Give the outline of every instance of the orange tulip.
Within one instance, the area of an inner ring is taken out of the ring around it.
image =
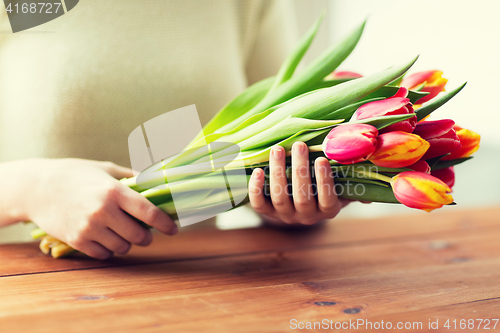
[[[416,73],[404,78],[401,84],[401,86],[405,87],[411,90],[416,88],[423,84],[425,84],[421,91],[424,92],[429,92],[429,94],[423,97],[417,101],[417,104],[422,104],[437,96],[440,92],[444,91],[445,86],[448,80],[442,77],[443,72],[436,70],[430,70]]]
[[[407,171],[399,174],[392,178],[391,185],[396,199],[403,204],[411,208],[415,208],[427,211],[428,212],[453,202],[453,197],[449,194],[451,191],[450,187],[436,177],[421,172],[413,171]]]
[[[377,139],[377,146],[375,151],[369,160],[376,165],[383,167],[395,168],[406,167],[415,163],[422,157],[429,148],[430,144],[417,135],[399,131],[394,131],[379,135]]]
[[[461,158],[468,157],[472,154],[479,149],[480,139],[480,135],[477,133],[467,129],[462,128],[456,125],[455,124],[454,128],[459,139],[461,144],[461,147],[442,158],[442,160],[449,160]]]

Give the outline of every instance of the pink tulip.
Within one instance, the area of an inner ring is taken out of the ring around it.
[[[417,104],[422,104],[428,101],[438,95],[442,91],[444,91],[444,88],[448,80],[442,77],[443,72],[436,70],[430,70],[416,73],[404,78],[400,85],[409,89],[414,89],[424,84],[424,87],[420,90],[423,92],[429,92],[429,94],[419,99]]]
[[[441,180],[442,181],[451,188],[453,187],[455,182],[455,178],[454,167],[452,166],[450,167],[431,171],[431,175]]]
[[[354,114],[352,118],[358,120],[366,119],[374,117],[393,115],[410,114],[414,113],[412,105],[407,97],[408,91],[407,89],[402,87],[398,91],[394,96],[381,100],[368,103],[361,106]],[[393,131],[401,131],[411,133],[415,128],[417,121],[416,114],[415,116],[384,128],[380,130],[380,133],[385,133]]]
[[[460,148],[461,144],[454,127],[454,120],[449,119],[419,122],[416,127],[413,133],[418,135],[430,143],[430,147],[422,159],[428,159],[447,154]]]
[[[352,164],[365,161],[372,155],[376,148],[378,131],[375,127],[367,124],[344,124],[336,127],[332,129],[325,139],[322,146],[325,154],[328,158],[342,164]]]

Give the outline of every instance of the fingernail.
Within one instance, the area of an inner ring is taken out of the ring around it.
[[[261,171],[263,170],[259,169],[254,169],[253,174],[252,172],[252,177],[255,178],[259,178],[261,175]]]
[[[301,143],[295,143],[294,145],[294,149],[296,153],[303,154],[305,151],[305,147],[304,147],[305,145]]]
[[[174,235],[178,233],[178,228],[179,227],[175,226],[170,230],[169,234],[173,236]]]
[[[280,147],[277,147],[273,148],[273,155],[275,159],[281,159],[283,155],[282,148]]]

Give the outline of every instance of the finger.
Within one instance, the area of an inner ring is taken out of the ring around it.
[[[131,244],[117,234],[112,230],[108,228],[105,228],[100,231],[98,235],[94,241],[100,244],[112,252],[119,254],[124,254],[128,252],[131,246]]]
[[[330,218],[332,218],[337,215],[341,207],[341,203],[338,198],[335,191],[335,186],[333,176],[331,172],[331,167],[329,161],[323,157],[318,157],[315,162],[315,167],[316,179],[318,195],[318,206],[321,212]]]
[[[117,178],[115,179],[129,178],[134,176],[133,170],[129,168],[117,165],[115,163],[109,162],[104,162],[104,167],[105,171],[109,173],[112,177]]]
[[[285,152],[284,148],[280,146],[277,146],[272,148],[270,155],[270,159],[269,163],[270,169],[270,188],[271,200],[274,208],[279,214],[288,215],[292,215],[295,210],[287,191],[288,185],[286,175],[286,165]]]
[[[136,245],[143,246],[149,245],[152,241],[153,237],[151,232],[142,226],[125,213],[117,208],[112,217],[108,223],[108,227],[115,233],[119,236],[126,241]]]
[[[112,257],[113,253],[100,244],[94,241],[84,241],[86,242],[81,242],[75,245],[76,244],[70,244],[73,248],[77,250],[86,254],[87,255],[96,259],[103,260],[108,259]]]
[[[117,200],[117,202],[121,209],[143,222],[166,234],[173,235],[177,233],[177,227],[174,221],[165,213],[140,194],[125,186],[122,192],[121,190]]]
[[[292,147],[292,178],[293,200],[296,211],[304,215],[311,215],[315,213],[317,208],[316,201],[312,192],[312,186],[309,167],[309,153],[307,145],[302,142],[296,142]]]
[[[258,213],[268,215],[272,215],[274,210],[271,204],[264,195],[263,186],[264,188],[265,176],[263,170],[257,167],[252,173],[249,183],[249,198],[252,208]]]

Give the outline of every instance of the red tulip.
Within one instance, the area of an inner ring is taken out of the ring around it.
[[[441,180],[442,181],[451,188],[453,187],[455,182],[455,178],[454,167],[452,166],[450,167],[431,171],[431,175]]]
[[[342,164],[352,164],[365,161],[374,153],[377,141],[378,130],[373,126],[366,124],[344,124],[336,127],[332,129],[323,142],[323,151],[328,158],[333,160]]]
[[[413,133],[418,135],[430,143],[430,147],[422,159],[428,159],[447,154],[460,148],[461,143],[453,127],[455,123],[450,119],[419,122],[416,127]]]
[[[381,134],[377,139],[377,146],[375,151],[369,160],[376,165],[383,167],[397,168],[406,167],[415,163],[423,156],[429,147],[429,143],[421,138],[417,135],[399,131],[392,132]]]
[[[345,79],[349,79],[360,78],[363,76],[358,73],[349,71],[334,71],[325,78],[326,80]]]
[[[408,98],[406,98],[408,90],[402,86],[394,96],[381,100],[368,103],[361,106],[354,114],[352,118],[358,120],[376,117],[391,115],[409,114],[414,113],[413,107]],[[415,128],[417,121],[416,114],[415,116],[384,128],[380,130],[380,133],[386,133],[392,131],[402,131],[411,133]]]
[[[453,202],[453,197],[447,193],[451,193],[451,188],[442,181],[435,177],[427,174],[415,171],[407,171],[399,174],[392,178],[391,185],[395,196],[398,201],[407,206],[413,208],[421,209],[429,212],[435,209],[451,203]]]
[[[419,91],[429,92],[429,95],[427,95],[418,100],[418,104],[422,104],[428,101],[433,98],[437,95],[442,91],[444,91],[444,88],[448,80],[442,77],[443,72],[436,70],[430,70],[416,73],[404,78],[400,85],[409,89],[414,89],[424,84],[424,87]]]
[[[462,128],[456,125],[455,124],[454,128],[462,146],[456,150],[445,156],[442,160],[448,160],[461,158],[468,157],[473,153],[479,149],[480,139],[480,135],[477,133],[467,129]]]
[[[406,167],[406,168],[413,169],[411,170],[422,172],[427,174],[431,174],[431,168],[428,163],[424,160],[421,159],[415,163]]]

